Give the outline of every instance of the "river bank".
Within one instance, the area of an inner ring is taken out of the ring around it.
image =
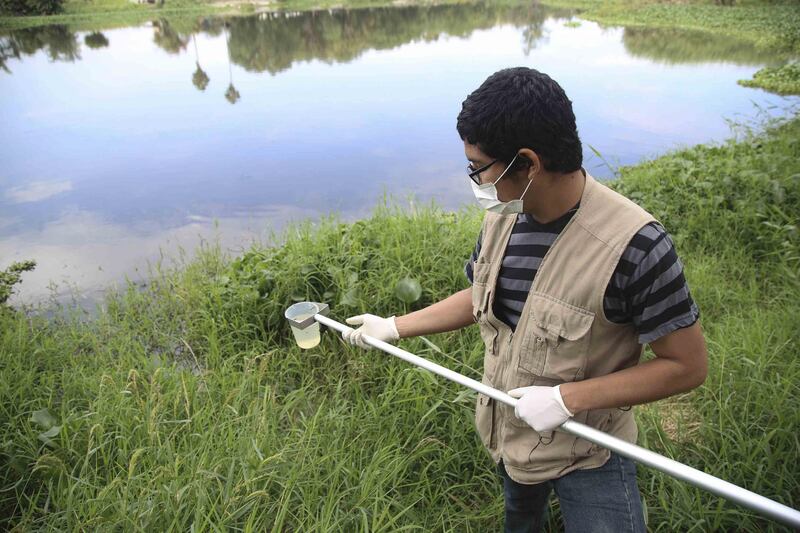
[[[292,301],[307,299],[331,302],[332,316],[341,320],[357,312],[392,314],[419,308],[467,286],[462,269],[478,231],[481,213],[472,207],[453,213],[431,206],[405,208],[381,205],[366,219],[346,225],[332,218],[290,227],[280,248],[255,247],[234,259],[209,246],[180,268],[155,267],[151,284],[109,295],[93,320],[67,312],[49,320],[11,311],[0,312],[0,525],[25,529],[154,529],[225,528],[293,530],[498,530],[502,516],[502,489],[472,427],[473,394],[395,360],[353,348],[327,332],[318,348],[303,352],[293,345],[282,312]],[[623,169],[613,186],[652,211],[673,235],[709,341],[710,367],[706,384],[689,394],[637,408],[640,444],[791,506],[800,486],[795,444],[800,415],[797,318],[800,314],[800,241],[797,216],[800,203],[799,118],[755,135],[740,128],[735,139],[720,145],[701,145]],[[642,467],[639,478],[651,530],[781,530],[761,517]],[[475,327],[463,331],[404,341],[401,346],[472,377],[480,375],[482,347]],[[396,285],[405,276],[420,281],[420,299],[408,304],[396,297]]]

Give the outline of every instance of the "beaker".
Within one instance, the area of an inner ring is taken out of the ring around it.
[[[314,319],[311,324],[303,328],[295,326],[293,322],[301,322],[313,316],[319,312],[320,308],[318,304],[311,302],[301,302],[293,305],[286,309],[285,314],[285,318],[290,320],[291,328],[293,335],[298,346],[302,349],[309,349],[317,346],[320,341],[320,324]]]

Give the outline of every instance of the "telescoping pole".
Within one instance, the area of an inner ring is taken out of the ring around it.
[[[800,511],[787,506],[691,467],[578,422],[567,420],[559,429],[586,440],[665,473],[746,507],[793,528],[800,529]],[[490,397],[509,406],[515,406],[518,400],[505,393],[390,344],[363,334],[362,339],[365,343],[431,372]],[[317,314],[313,317],[319,323],[337,331],[342,332],[351,328],[321,314]]]

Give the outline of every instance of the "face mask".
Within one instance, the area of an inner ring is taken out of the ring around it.
[[[523,199],[532,182],[531,179],[519,199],[504,202],[499,200],[495,185],[506,173],[513,165],[518,155],[515,155],[511,163],[493,183],[478,185],[474,182],[471,182],[474,195],[479,204],[485,209],[491,212],[504,215],[522,213],[523,209]]]

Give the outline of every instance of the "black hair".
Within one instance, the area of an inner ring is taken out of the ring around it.
[[[571,102],[560,85],[547,75],[536,70],[522,67],[499,70],[487,78],[481,85],[465,99],[457,119],[457,131],[462,139],[477,146],[490,157],[509,163],[520,149],[529,148],[539,155],[546,170],[556,172],[566,173],[578,170],[582,164],[582,150]],[[516,168],[522,168],[518,157]],[[522,160],[521,165],[529,163]]]

